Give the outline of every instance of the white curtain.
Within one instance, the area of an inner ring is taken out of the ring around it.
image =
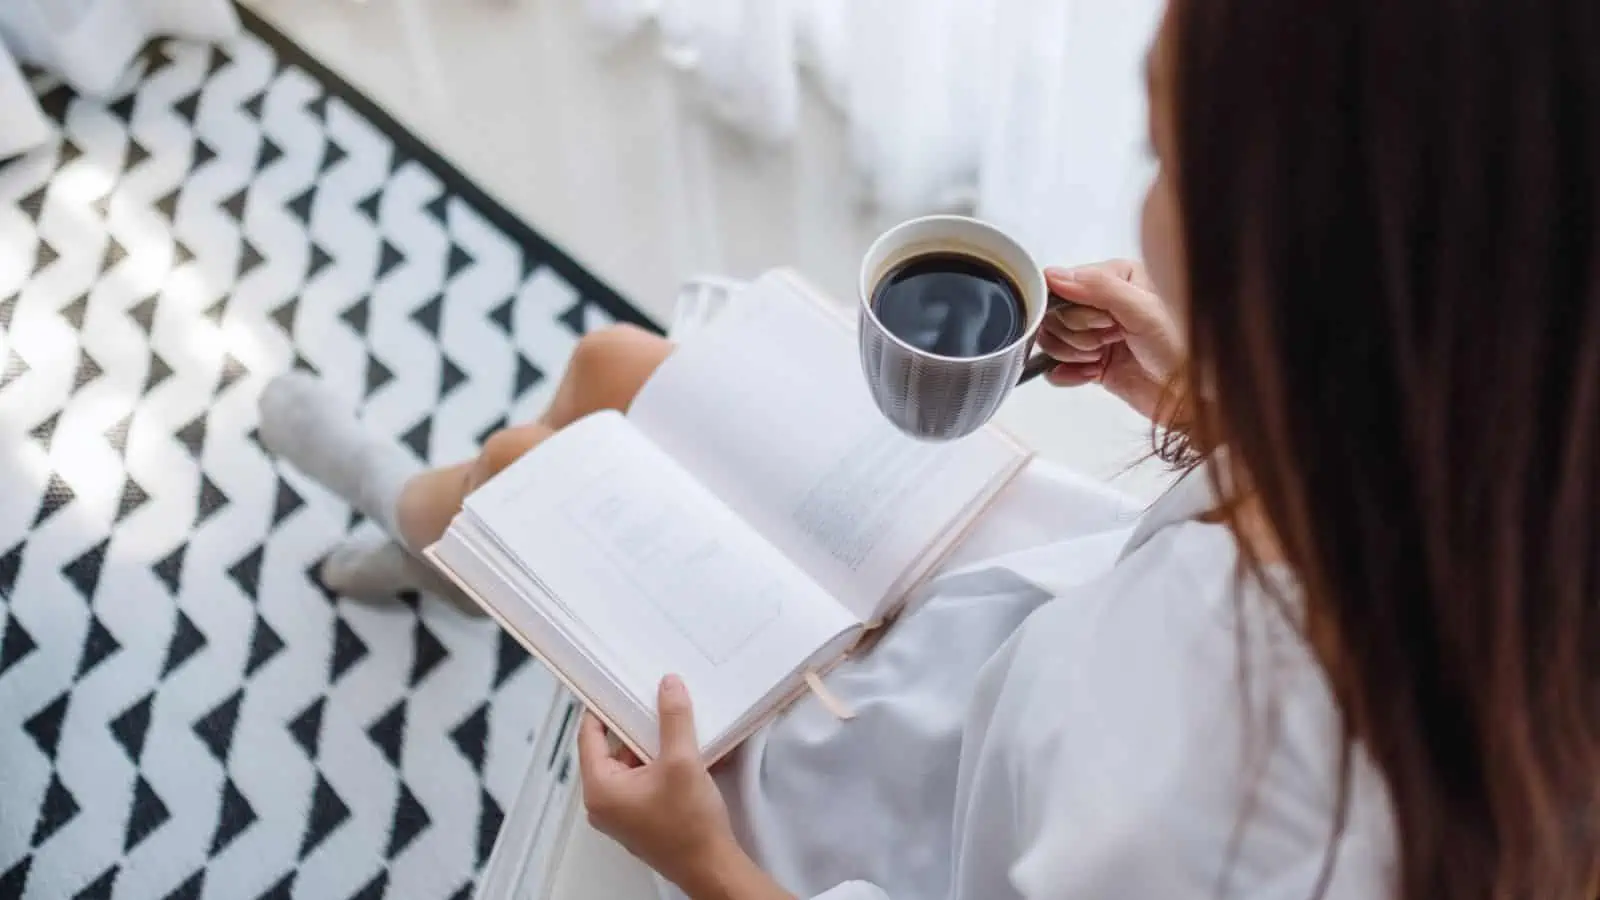
[[[864,199],[893,216],[945,209],[969,209],[1012,230],[1045,259],[1084,259],[1135,252],[1137,200],[1149,175],[1143,147],[1145,128],[1142,61],[1162,7],[1161,0],[583,0],[590,18],[602,31],[620,37],[654,26],[668,62],[688,72],[712,117],[766,144],[781,144],[794,135],[803,83],[815,86],[845,118]]]
[[[16,66],[16,60],[33,63],[55,73],[80,93],[99,97],[114,90],[129,63],[147,40],[157,35],[177,35],[206,40],[223,40],[237,32],[239,24],[229,0],[0,0],[0,158],[20,153],[49,137],[49,125],[39,112]]]

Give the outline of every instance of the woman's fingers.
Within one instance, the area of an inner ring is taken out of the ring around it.
[[[1100,380],[1103,374],[1103,364],[1098,362],[1083,364],[1064,364],[1058,365],[1046,374],[1046,380],[1051,384],[1058,387],[1076,387],[1096,383]]]
[[[1041,332],[1049,334],[1079,350],[1093,351],[1125,339],[1123,333],[1108,313],[1088,307],[1074,305],[1054,310],[1044,321]]]
[[[1097,350],[1124,340],[1125,336],[1121,329],[1113,327],[1107,328],[1079,329],[1068,326],[1053,318],[1046,319],[1041,329],[1041,335],[1048,334],[1080,350]]]
[[[1105,352],[1097,347],[1088,349],[1077,347],[1069,340],[1056,333],[1049,331],[1040,331],[1037,340],[1037,345],[1040,350],[1060,363],[1099,363],[1103,358]]]
[[[618,743],[611,754],[612,758],[628,768],[635,768],[643,764],[635,752],[625,744]]]
[[[603,785],[608,778],[618,772],[633,768],[612,755],[603,724],[591,713],[585,711],[579,730],[578,743],[580,771],[586,792],[593,793],[603,789]]]
[[[1087,331],[1114,328],[1117,322],[1107,313],[1090,307],[1073,304],[1065,304],[1054,310],[1047,321],[1053,321],[1069,331]]]
[[[1142,334],[1161,325],[1163,312],[1160,301],[1155,295],[1130,280],[1131,274],[1126,275],[1103,265],[1068,270],[1056,268],[1046,269],[1047,284],[1053,294],[1074,304],[1100,311],[1110,316],[1121,329],[1133,334]]]
[[[1088,331],[1066,331],[1057,333],[1067,344],[1079,350],[1098,351],[1123,339],[1123,335],[1117,328]]]

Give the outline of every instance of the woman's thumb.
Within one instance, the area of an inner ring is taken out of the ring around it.
[[[667,675],[660,683],[658,695],[658,712],[660,723],[660,748],[662,757],[699,758],[699,745],[695,729],[693,707],[688,691],[681,678],[675,675]]]

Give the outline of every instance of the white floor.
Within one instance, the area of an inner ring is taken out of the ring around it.
[[[793,266],[845,303],[852,300],[860,252],[886,224],[855,207],[842,127],[817,100],[808,101],[800,143],[784,150],[751,146],[700,119],[646,36],[622,46],[604,46],[582,20],[578,0],[252,0],[249,4],[384,107],[516,212],[648,312],[665,322],[676,285],[690,275],[711,272],[747,276],[777,265]],[[1004,424],[1048,457],[1072,464],[1148,498],[1166,481],[1158,468],[1139,463],[1149,448],[1148,426],[1096,388],[1065,393],[1039,383],[1017,393],[1001,416]],[[599,883],[566,886],[562,897],[637,897],[641,882],[617,850],[584,836],[574,850],[586,872],[606,873]]]

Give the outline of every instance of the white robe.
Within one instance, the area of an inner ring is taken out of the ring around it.
[[[1348,825],[1333,841],[1337,776],[1336,719],[1323,675],[1295,637],[1255,594],[1240,599],[1234,545],[1226,529],[1194,519],[1213,504],[1203,474],[1187,477],[1128,530],[1138,511],[1102,488],[1037,463],[1010,490],[952,563],[874,650],[830,674],[829,685],[859,713],[843,723],[808,699],[749,742],[719,775],[746,848],[790,891],[828,900],[1006,900],[1010,898],[1232,898],[1299,900],[1311,897],[1333,851],[1328,900],[1392,897],[1394,845],[1386,790],[1365,757],[1356,755]],[[1241,681],[1241,647],[1249,676]]]

